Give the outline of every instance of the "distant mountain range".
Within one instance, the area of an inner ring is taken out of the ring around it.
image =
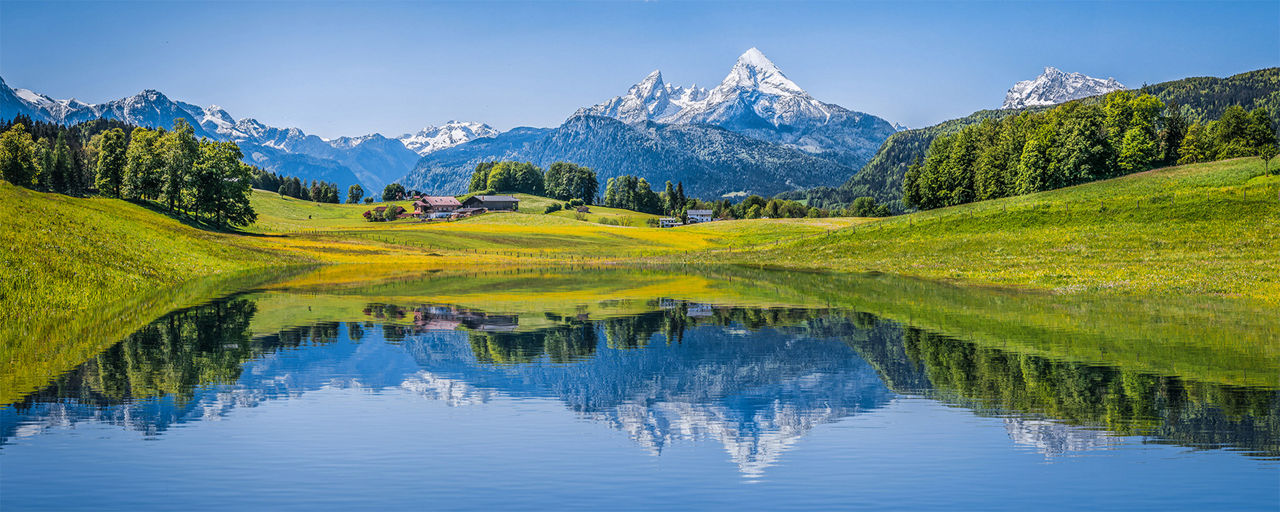
[[[639,175],[658,188],[667,180],[684,182],[688,193],[705,198],[746,194],[804,196],[802,190],[844,183],[838,196],[871,195],[888,202],[899,198],[901,176],[909,162],[922,156],[933,137],[981,120],[1122,89],[1122,83],[1047,68],[1037,79],[1018,82],[1008,91],[1003,107],[919,129],[905,130],[878,117],[814,99],[754,47],[740,56],[720,84],[710,89],[666,84],[660,71],[654,71],[622,95],[578,110],[557,128],[520,127],[502,133],[483,123],[453,121],[394,138],[378,134],[324,139],[293,128],[274,128],[247,117],[238,119],[216,106],[203,107],[170,99],[155,89],[101,104],[56,99],[24,89],[12,89],[0,78],[0,119],[22,114],[37,120],[68,124],[104,117],[149,127],[170,127],[176,118],[190,119],[198,136],[235,141],[243,148],[246,161],[277,173],[335,182],[342,186],[358,182],[373,192],[392,182],[434,193],[462,193],[477,162],[506,159],[528,161],[545,166],[562,159],[595,168],[603,181],[622,174]],[[1144,87],[1164,100],[1176,99],[1193,119],[1235,103],[1258,106],[1275,91],[1275,68],[1224,78],[1195,78]]]
[[[58,100],[26,89],[12,89],[0,78],[0,117],[7,120],[19,115],[26,115],[37,121],[70,124],[101,118],[114,119],[145,127],[171,127],[176,119],[183,118],[192,124],[197,136],[237,142],[244,153],[246,161],[270,171],[304,178],[337,182],[342,188],[358,182],[370,190],[378,190],[403,176],[422,155],[481,137],[496,135],[497,131],[484,124],[451,121],[441,127],[428,127],[418,133],[389,138],[376,134],[327,140],[295,128],[279,128],[266,125],[252,118],[237,119],[216,105],[205,107],[170,99],[159,91],[145,90],[136,95],[99,104],[89,104],[73,99]]]
[[[1067,73],[1052,67],[1045,67],[1043,73],[1035,79],[1017,82],[1006,94],[1002,109],[1021,108],[1036,106],[1047,106],[1124,89],[1124,85],[1112,78],[1106,80],[1090,77],[1080,73]]]
[[[656,187],[668,180],[683,182],[688,192],[702,198],[753,193],[767,195],[847,179],[872,157],[880,144],[898,129],[878,117],[817,100],[791,81],[755,47],[740,56],[722,83],[711,89],[665,84],[660,71],[654,71],[622,95],[593,106],[581,108],[560,126],[552,129],[520,128],[491,139],[480,139],[427,154],[403,181],[407,187],[443,193],[463,192],[474,165],[487,160],[510,159],[530,161],[543,166],[563,159],[594,168],[603,180],[627,173],[643,177]]]

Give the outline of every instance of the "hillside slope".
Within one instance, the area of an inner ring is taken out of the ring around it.
[[[714,258],[742,263],[851,272],[874,271],[977,284],[1018,287],[1065,293],[1140,295],[1145,294],[1227,296],[1280,305],[1280,179],[1280,175],[1267,175],[1259,158],[1240,159],[1165,168],[1068,188],[910,214],[754,252],[718,255]]]
[[[826,198],[833,203],[847,203],[860,196],[872,196],[883,202],[900,201],[902,192],[902,178],[909,166],[918,159],[923,160],[927,149],[935,137],[956,133],[967,126],[979,123],[987,119],[998,119],[1011,115],[1042,110],[1049,107],[1035,107],[1027,109],[981,110],[965,117],[946,121],[932,126],[902,131],[890,136],[867,165],[861,168],[854,176],[837,188],[824,188],[787,194],[787,198],[798,199],[807,197]],[[1145,86],[1134,91],[1153,95],[1167,104],[1172,101],[1179,104],[1184,115],[1193,120],[1204,121],[1218,118],[1230,105],[1240,105],[1249,110],[1261,107],[1268,109],[1275,120],[1280,120],[1280,68],[1266,68],[1222,78],[1210,77],[1194,77]],[[1079,101],[1088,102],[1101,102],[1101,95]]]

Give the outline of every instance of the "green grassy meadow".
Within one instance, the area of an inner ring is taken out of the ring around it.
[[[1249,158],[1152,170],[1120,178],[1051,191],[893,217],[755,251],[703,255],[695,260],[852,272],[883,272],[959,283],[1041,290],[1064,294],[1203,296],[1232,297],[1280,305],[1280,177],[1266,174],[1260,159]]]

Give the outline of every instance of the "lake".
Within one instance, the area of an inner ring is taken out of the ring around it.
[[[0,504],[4,510],[453,509],[620,509],[1275,510],[1280,502],[1280,377],[1277,320],[1262,309],[1211,300],[1107,300],[967,288],[880,276],[842,276],[749,269],[510,269],[494,272],[379,272],[357,266],[301,271],[132,323],[94,319],[61,349],[45,348],[9,376],[0,415]],[[94,334],[127,331],[107,340]]]

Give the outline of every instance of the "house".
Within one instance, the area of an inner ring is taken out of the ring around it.
[[[518,209],[518,199],[512,196],[490,195],[477,195],[469,198],[461,205],[470,208],[482,208],[491,211],[514,211]]]
[[[454,211],[462,206],[460,202],[455,198],[450,196],[423,196],[413,203],[415,215],[423,215],[431,213],[448,212]]]
[[[584,205],[583,206],[579,206],[576,208],[576,212],[581,213],[590,213],[590,208]]]
[[[665,217],[659,219],[659,228],[669,228],[683,225],[682,219],[671,217]]]
[[[713,210],[689,210],[685,213],[690,224],[698,223],[711,222],[713,221]]]

